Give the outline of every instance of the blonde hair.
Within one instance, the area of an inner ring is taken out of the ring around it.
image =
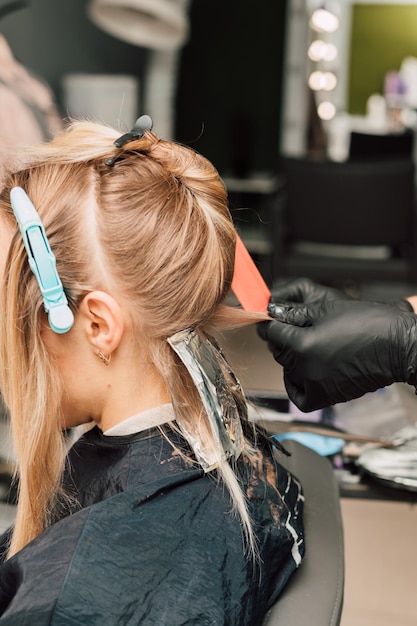
[[[227,195],[218,173],[210,162],[193,150],[175,143],[161,140],[151,131],[119,150],[112,145],[118,134],[114,129],[89,122],[77,122],[49,143],[26,150],[19,157],[19,171],[9,173],[0,197],[0,210],[5,219],[15,226],[9,196],[11,187],[18,185],[25,189],[41,216],[71,308],[75,311],[84,295],[94,289],[120,292],[135,324],[145,332],[149,357],[167,383],[178,418],[202,440],[216,446],[197,390],[184,367],[165,338],[188,327],[211,332],[267,319],[266,315],[249,314],[222,304],[230,289],[233,272],[236,233],[228,210]],[[16,233],[11,244],[1,300],[0,343],[0,373],[2,389],[10,414],[19,470],[19,498],[16,522],[9,554],[15,553],[48,526],[60,490],[66,447],[59,412],[64,391],[56,365],[48,355],[40,333],[43,304],[37,283],[30,270],[20,235]],[[222,458],[219,450],[219,473],[230,492],[250,545],[254,542],[244,496],[233,469]],[[244,407],[245,399],[231,378],[230,385],[239,407]],[[113,166],[105,165],[105,159],[119,157]]]

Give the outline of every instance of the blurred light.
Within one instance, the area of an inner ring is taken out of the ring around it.
[[[317,108],[317,112],[320,119],[325,120],[330,120],[335,116],[336,112],[336,108],[334,104],[328,101],[323,101],[325,102],[321,102]]]
[[[337,55],[337,50],[336,46],[330,43],[326,43],[321,40],[316,40],[312,42],[309,48],[308,53],[309,58],[313,61],[319,61],[323,60],[327,61],[331,61],[335,59]]]
[[[310,20],[310,24],[311,28],[319,32],[335,32],[339,26],[339,20],[337,16],[329,11],[323,8],[319,8],[314,11],[312,15]]]
[[[315,71],[310,76],[308,81],[309,87],[315,91],[324,90],[329,91],[335,88],[337,83],[337,79],[335,75],[331,72],[327,72]]]
[[[317,91],[323,88],[324,80],[324,73],[319,71],[316,71],[311,74],[309,78],[308,83],[311,89]]]
[[[329,61],[333,61],[337,56],[337,49],[335,45],[330,43],[328,43],[326,49],[324,59],[324,60]]]

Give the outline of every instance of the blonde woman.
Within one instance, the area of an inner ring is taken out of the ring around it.
[[[0,570],[0,624],[107,624],[199,624],[258,625],[303,556],[302,497],[298,482],[276,462],[269,439],[248,425],[244,394],[211,334],[266,318],[223,305],[231,285],[236,234],[228,211],[226,191],[214,167],[199,154],[183,146],[159,139],[152,131],[151,119],[142,115],[132,131],[121,137],[113,129],[89,122],[77,122],[50,143],[19,154],[19,168],[12,167],[0,196],[0,368],[2,392],[10,413],[18,464],[19,496],[15,527],[3,540],[4,560]],[[67,453],[66,431],[80,425],[90,425]]]

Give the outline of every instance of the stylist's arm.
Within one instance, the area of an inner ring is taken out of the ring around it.
[[[411,312],[402,311],[392,305],[350,300],[346,301],[332,300],[321,304],[286,306],[270,304],[270,313],[276,320],[259,325],[259,335],[266,340],[276,361],[283,366],[285,385],[290,399],[303,411],[309,411],[352,399],[395,382],[406,382],[412,385],[417,384],[417,315]]]

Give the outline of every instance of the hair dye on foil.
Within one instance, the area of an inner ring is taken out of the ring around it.
[[[238,458],[242,450],[243,444],[243,433],[238,409],[220,364],[229,372],[230,368],[220,350],[209,338],[195,330],[183,330],[168,338],[169,343],[186,367],[198,391],[209,420],[210,426],[215,440],[223,458]],[[205,471],[211,471],[218,463],[218,457],[213,459],[213,454],[204,448],[204,443],[188,432],[177,419],[180,428],[193,449],[196,456]]]

